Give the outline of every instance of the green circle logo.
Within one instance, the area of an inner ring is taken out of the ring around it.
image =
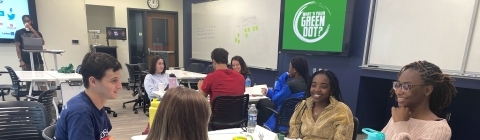
[[[330,27],[330,23],[328,22],[331,17],[331,13],[329,9],[324,5],[314,1],[306,3],[299,8],[296,13],[294,17],[293,26],[294,31],[297,37],[301,40],[308,43],[313,43],[317,42],[321,40],[328,34]]]

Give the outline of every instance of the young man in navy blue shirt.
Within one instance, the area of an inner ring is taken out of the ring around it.
[[[112,99],[116,99],[118,96],[118,92],[122,87],[120,79],[121,78],[120,71],[122,68],[118,60],[106,53],[91,52],[86,54],[82,62],[80,73],[83,78],[83,84],[86,89],[82,92],[70,99],[63,108],[57,123],[54,139],[59,140],[113,140],[109,133],[112,128],[110,121],[104,108],[107,100]]]

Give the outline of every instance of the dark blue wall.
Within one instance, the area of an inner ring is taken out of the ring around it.
[[[319,68],[328,69],[335,72],[339,78],[341,90],[346,104],[350,107],[352,111],[360,120],[360,128],[370,127],[381,130],[391,116],[390,111],[391,106],[397,104],[390,96],[389,92],[392,86],[392,82],[396,77],[396,73],[370,70],[363,70],[359,67],[362,63],[364,50],[365,37],[368,19],[370,0],[356,0],[352,31],[352,37],[349,57],[327,56],[305,56],[308,60],[310,68]],[[446,111],[452,113],[451,119],[449,123],[452,129],[453,134],[452,139],[467,139],[476,137],[476,133],[480,132],[480,101],[480,81],[474,80],[457,79],[455,84],[458,88],[460,94],[454,99],[452,104]],[[299,54],[289,54],[283,53],[278,55],[278,72],[255,69],[251,69],[256,83],[273,85],[275,77],[288,70],[288,66],[290,59]],[[210,62],[205,62],[190,60],[191,56],[191,3],[196,2],[201,0],[184,0],[184,63],[186,67],[191,63],[201,63],[210,64]]]

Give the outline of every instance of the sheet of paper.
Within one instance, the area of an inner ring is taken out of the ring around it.
[[[256,85],[252,87],[246,87],[245,94],[247,94],[257,96],[263,96],[262,92],[261,94],[262,88],[263,88],[267,89],[267,85]]]

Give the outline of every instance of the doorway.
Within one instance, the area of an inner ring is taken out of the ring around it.
[[[146,16],[146,31],[145,29],[146,37],[146,47],[150,52],[147,57],[147,64],[150,64],[151,58],[156,55],[161,56],[165,61],[165,66],[170,67],[178,67],[178,30],[177,13],[157,12],[147,11]]]

